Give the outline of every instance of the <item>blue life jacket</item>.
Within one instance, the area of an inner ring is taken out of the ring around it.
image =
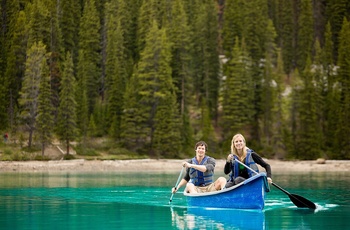
[[[206,186],[212,183],[213,181],[213,172],[207,172],[209,171],[204,172],[204,173],[198,170],[191,168],[190,169],[189,175],[190,177],[190,182],[194,184],[196,186]],[[201,165],[205,165],[207,162],[209,158],[208,156],[205,156],[201,163],[202,164],[199,164],[196,158],[192,158],[192,164]]]
[[[252,157],[252,154],[253,150],[249,149],[247,151],[247,155],[244,162],[243,163],[252,169],[257,172],[259,172],[258,166],[257,165],[254,161]],[[236,161],[232,164],[231,171],[232,171],[230,175],[230,181],[234,181],[232,180],[239,176],[239,170],[240,164]],[[249,177],[251,177],[255,175],[256,174],[249,169],[246,169],[248,173]],[[235,160],[239,160],[239,159],[235,154],[234,156]]]

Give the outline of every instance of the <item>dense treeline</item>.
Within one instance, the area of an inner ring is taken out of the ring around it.
[[[15,139],[25,134],[29,148],[33,145],[40,146],[44,155],[46,146],[54,139],[59,139],[68,147],[73,140],[87,147],[90,138],[105,137],[117,143],[116,149],[135,152],[153,157],[174,158],[192,154],[195,141],[202,139],[208,142],[211,152],[226,155],[233,135],[239,131],[247,137],[248,145],[265,157],[278,158],[313,159],[320,157],[332,159],[350,159],[350,2],[346,0],[319,1],[303,0],[284,1],[278,0],[110,0],[2,0],[0,7],[1,16],[0,61],[0,131],[7,132]]]

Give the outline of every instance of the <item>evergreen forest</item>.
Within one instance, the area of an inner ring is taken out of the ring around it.
[[[265,158],[311,160],[319,158],[350,160],[350,1],[344,0],[0,0],[0,132],[9,134],[11,141],[27,149],[39,149],[44,158],[46,148],[56,141],[60,142],[68,156],[73,147],[80,155],[89,154],[94,147],[90,144],[97,140],[109,143],[103,151],[115,155],[128,153],[153,158],[182,158],[194,155],[194,146],[197,141],[204,140],[209,144],[209,156],[224,157],[229,153],[232,136],[239,132],[245,136],[248,146]]]

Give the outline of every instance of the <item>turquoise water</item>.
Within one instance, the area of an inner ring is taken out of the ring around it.
[[[290,201],[289,197],[276,188],[271,187],[271,192],[267,194],[266,205],[263,211],[224,210],[216,209],[191,208],[186,206],[186,199],[181,193],[175,194],[169,205],[171,187],[176,183],[178,174],[144,173],[107,173],[86,174],[70,173],[0,173],[0,229],[124,229],[328,229],[350,229],[350,176],[346,173],[329,174],[321,173],[285,175],[274,175],[274,182],[291,192],[302,196],[314,202],[318,207],[315,211],[307,209],[299,209]]]

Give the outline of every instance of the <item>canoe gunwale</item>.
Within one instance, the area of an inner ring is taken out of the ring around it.
[[[236,189],[249,183],[255,180],[260,177],[265,177],[264,180],[264,184],[265,192],[269,192],[270,190],[270,188],[266,178],[266,173],[264,172],[260,172],[260,173],[253,176],[236,185],[233,186],[222,190],[210,192],[200,193],[187,193],[185,189],[183,193],[183,194],[188,197],[200,197],[217,195],[223,193],[231,192],[231,191]]]

